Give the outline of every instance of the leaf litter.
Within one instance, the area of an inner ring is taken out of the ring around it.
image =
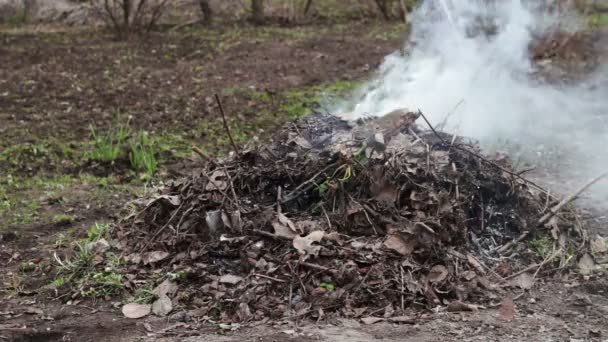
[[[222,322],[231,327],[237,323],[306,317],[317,319],[336,317],[361,318],[365,324],[402,317],[407,322],[415,322],[417,309],[445,305],[449,311],[473,311],[498,295],[504,297],[504,286],[528,287],[529,279],[518,278],[506,285],[503,277],[538,261],[539,256],[527,252],[526,240],[539,231],[545,233],[557,224],[561,233],[574,236],[573,212],[563,212],[553,220],[550,227],[538,223],[538,218],[557,200],[513,171],[507,158],[494,159],[482,155],[476,144],[463,138],[421,128],[415,123],[421,114],[402,110],[380,117],[348,122],[331,115],[317,115],[286,125],[265,145],[256,140],[223,158],[202,160],[190,177],[169,182],[136,213],[128,216],[114,233],[130,263],[143,263],[132,278],[145,278],[162,271],[189,274],[180,282],[180,298],[197,316]],[[126,305],[123,309],[126,317],[140,317],[151,312],[166,316],[173,308],[166,292],[176,293],[173,283],[163,285],[155,307]]]

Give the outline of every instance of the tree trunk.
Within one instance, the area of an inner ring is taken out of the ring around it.
[[[385,20],[390,20],[390,16],[388,11],[387,0],[375,0],[375,4],[376,3],[378,8]]]
[[[407,19],[408,11],[406,3],[406,0],[399,0],[400,10],[400,14],[403,21],[403,22],[407,24]]]
[[[264,9],[264,5],[263,0],[252,0],[252,19],[255,24],[263,24],[265,20]]]
[[[307,1],[304,8],[304,16],[308,15],[309,12],[313,2],[313,0],[307,0]]]
[[[203,22],[206,23],[210,23],[212,20],[213,16],[213,12],[208,0],[199,0],[199,2],[202,13]]]
[[[131,9],[132,8],[131,4],[131,0],[122,0],[123,28],[124,32],[123,33],[125,36],[129,34],[130,27],[130,23]]]

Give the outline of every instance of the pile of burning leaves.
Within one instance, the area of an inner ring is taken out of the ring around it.
[[[327,115],[318,115],[284,126],[267,145],[255,140],[223,159],[203,158],[199,168],[192,170],[192,176],[172,183],[125,220],[116,234],[133,269],[162,269],[168,272],[189,274],[182,286],[199,315],[234,322],[303,317],[320,319],[329,316],[352,317],[410,317],[421,308],[443,305],[471,308],[467,303],[487,304],[502,298],[502,292],[518,274],[531,276],[520,271],[539,258],[527,248],[524,237],[548,230],[537,221],[552,201],[546,193],[538,191],[510,168],[508,160],[503,156],[490,159],[481,156],[476,146],[460,138],[417,126],[421,114],[401,110],[381,117],[349,122]],[[555,236],[569,232],[569,218],[549,221]]]

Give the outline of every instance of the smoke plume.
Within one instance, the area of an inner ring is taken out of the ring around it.
[[[553,34],[557,25],[563,30],[575,31],[583,26],[573,13],[551,13],[537,2],[514,0],[493,1],[483,0],[426,0],[410,17],[412,29],[405,49],[387,56],[376,77],[365,86],[353,102],[345,116],[350,119],[386,113],[398,108],[421,109],[434,125],[445,131],[476,139],[486,152],[506,151],[515,162],[538,167],[535,176],[556,191],[567,192],[608,169],[608,68],[600,67],[575,82],[545,82],[538,72],[541,65],[546,71],[551,64],[532,62],[530,47],[536,38]],[[593,187],[591,201],[608,209],[608,180]]]

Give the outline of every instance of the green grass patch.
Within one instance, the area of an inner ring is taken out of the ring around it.
[[[73,247],[72,252],[63,258],[54,253],[57,269],[57,274],[51,285],[55,287],[69,287],[71,291],[78,293],[81,297],[90,298],[101,298],[114,296],[120,294],[124,288],[124,277],[121,273],[121,259],[116,255],[107,251],[103,252],[95,251],[96,244],[100,243],[101,239],[108,236],[111,228],[110,224],[104,224],[96,223],[87,231],[85,237],[72,243]],[[104,258],[106,261],[102,266],[97,265],[96,259],[100,257]]]
[[[57,214],[52,217],[52,221],[54,224],[65,225],[70,224],[75,222],[78,218],[76,215],[66,214]]]
[[[100,132],[92,126],[90,126],[90,132],[92,140],[92,149],[86,155],[88,159],[96,161],[107,162],[113,162],[119,158],[123,151],[123,146],[130,133],[130,130],[128,122],[125,124],[119,124],[110,128],[110,129],[105,132]]]
[[[149,137],[147,132],[140,132],[137,136],[132,138],[129,143],[130,148],[129,157],[131,165],[136,171],[143,172],[147,179],[151,178],[156,173],[158,166],[157,160],[155,156],[155,149],[156,147],[154,143]]]
[[[587,18],[587,22],[588,26],[592,29],[595,29],[603,27],[608,26],[608,13],[596,13],[589,15]]]

